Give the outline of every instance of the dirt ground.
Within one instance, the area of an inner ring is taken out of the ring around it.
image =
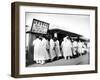
[[[30,67],[42,67],[53,66],[57,66],[70,65],[82,65],[89,64],[89,54],[84,54],[86,55],[82,55],[76,58],[68,59],[70,60],[61,59],[54,61],[43,64],[34,64],[27,66]]]

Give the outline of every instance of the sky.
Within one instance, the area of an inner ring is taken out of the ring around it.
[[[76,33],[82,35],[87,38],[91,37],[90,36],[90,16],[88,15],[82,15],[68,14],[57,14],[43,13],[33,13],[27,12],[29,13],[25,13],[25,25],[28,25],[30,28],[32,24],[32,20],[35,18],[36,19],[40,19],[38,20],[44,21],[48,23],[50,23],[49,29],[51,29],[56,28],[65,30]]]

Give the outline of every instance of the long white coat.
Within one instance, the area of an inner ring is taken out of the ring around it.
[[[54,39],[50,39],[50,56],[52,60],[55,56],[56,57],[55,51],[54,47],[55,49],[55,44],[53,40]]]
[[[62,47],[63,56],[66,56],[64,57],[68,56],[72,56],[72,48],[71,50],[72,46],[71,41],[66,39],[65,38],[61,45]]]
[[[55,42],[56,47],[55,45],[55,51],[58,57],[62,56],[60,49],[59,41],[58,40],[56,41]]]
[[[87,48],[84,42],[82,44],[82,53],[85,53],[86,50],[87,53]]]
[[[42,44],[40,39],[38,38],[33,41],[34,51],[33,56],[34,58],[32,59],[37,60],[42,60],[43,58],[42,54],[41,53],[42,49],[41,51]]]
[[[78,50],[79,54],[82,54],[82,46],[83,46],[82,42],[78,42]]]
[[[49,55],[47,51],[48,45],[48,41],[44,38],[43,37],[42,44],[42,49],[41,47],[42,51],[41,53],[44,57],[44,60],[46,60],[50,59]]]
[[[73,54],[76,55],[77,53],[76,52],[78,48],[78,44],[75,40],[73,43]]]

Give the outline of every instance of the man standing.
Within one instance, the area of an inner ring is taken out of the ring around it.
[[[63,55],[65,59],[69,59],[72,55],[72,45],[70,40],[68,36],[64,38],[62,44],[61,43]]]
[[[53,39],[51,37],[50,42],[50,55],[52,61],[56,56],[55,51],[55,44]]]
[[[82,47],[83,45],[81,41],[79,39],[78,46],[78,52],[81,56],[82,54]]]
[[[73,41],[73,55],[76,56],[77,55],[78,45],[77,41]]]
[[[47,49],[48,49],[48,42],[43,36],[42,40],[42,44],[41,51],[42,49],[41,53],[43,57],[42,58],[42,64],[44,64],[46,60],[49,60],[50,59],[49,56]]]
[[[59,41],[56,39],[55,44],[55,51],[57,55],[57,59],[58,58],[62,56],[60,49]]]
[[[36,60],[36,63],[41,63],[41,48],[42,46],[41,41],[38,36],[33,42],[34,50],[33,57],[35,58],[33,58],[35,62]]]

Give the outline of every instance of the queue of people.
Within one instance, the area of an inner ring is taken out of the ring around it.
[[[80,41],[80,39],[78,42],[73,40],[72,42],[68,36],[64,37],[62,43],[61,41],[61,46],[58,39],[56,38],[52,39],[54,38],[50,38],[50,40],[49,40],[44,37],[40,37],[38,36],[33,42],[33,48],[34,48],[33,52],[34,50],[33,55],[33,60],[37,63],[42,64],[46,63],[47,60],[49,60],[53,61],[55,57],[58,59],[60,58],[58,57],[63,57],[65,60],[73,58],[73,56],[80,55],[80,56],[86,53],[88,53],[89,50],[87,49],[89,49],[85,43]]]

